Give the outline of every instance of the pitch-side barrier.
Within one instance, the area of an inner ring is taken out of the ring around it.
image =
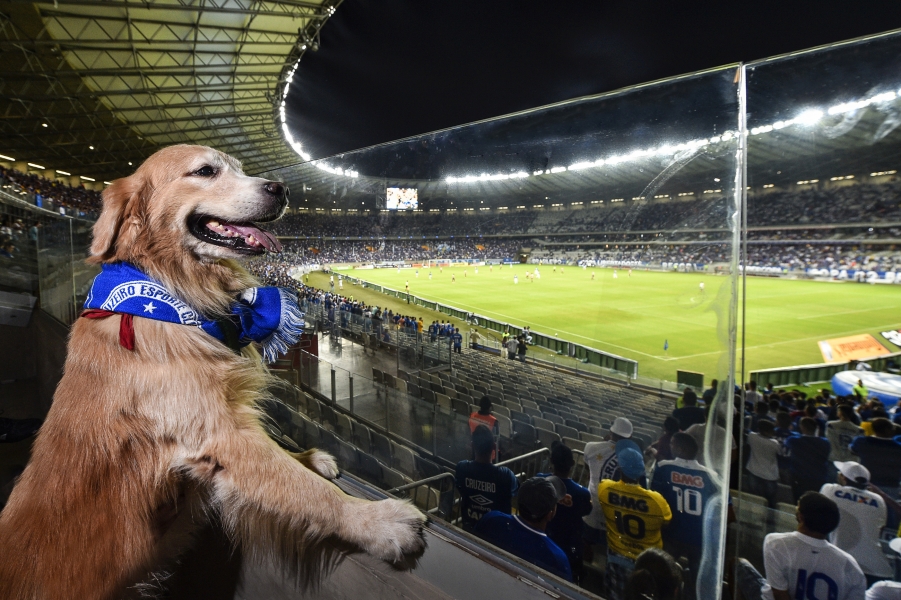
[[[532,345],[548,349],[558,354],[570,356],[584,363],[624,374],[631,379],[638,378],[638,361],[568,341],[555,336],[548,336],[531,330]],[[523,333],[523,328],[501,321],[496,320],[448,305],[424,299],[403,291],[392,289],[341,273],[340,274],[347,281],[409,302],[465,321],[473,325],[492,331],[517,335]]]

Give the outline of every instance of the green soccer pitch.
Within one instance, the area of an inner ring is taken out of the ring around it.
[[[411,294],[518,326],[529,326],[535,331],[639,361],[639,375],[673,381],[678,369],[705,373],[705,380],[714,374],[726,341],[717,337],[726,326],[717,319],[727,311],[729,278],[701,273],[665,273],[619,269],[614,280],[612,269],[567,267],[540,266],[540,279],[531,281],[525,277],[535,265],[489,266],[470,268],[420,268],[418,278],[414,269],[387,269],[338,271],[360,279],[402,291],[408,280]],[[816,341],[869,332],[891,351],[899,350],[881,337],[879,331],[901,328],[901,286],[825,282],[749,277],[747,293],[746,371],[824,362]]]

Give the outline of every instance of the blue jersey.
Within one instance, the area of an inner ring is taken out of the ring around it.
[[[506,467],[500,467],[490,464],[466,460],[457,463],[455,476],[456,486],[461,496],[461,515],[463,530],[470,531],[483,516],[493,510],[508,513],[512,512],[512,497],[517,492],[518,484],[515,474]]]
[[[572,581],[571,567],[565,553],[543,532],[537,530],[524,523],[518,516],[513,516],[492,510],[477,523],[475,533],[490,543],[564,579]]]
[[[451,337],[453,341],[453,345],[456,347],[461,347],[462,345],[462,341],[463,337],[460,333],[456,333],[451,336]]]
[[[700,547],[703,542],[703,516],[710,500],[716,496],[717,489],[708,470],[695,460],[676,459],[671,461],[658,462],[652,482],[651,489],[660,493],[670,506],[673,516],[669,526],[663,530],[663,538]]]

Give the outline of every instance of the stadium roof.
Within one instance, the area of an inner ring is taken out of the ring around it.
[[[103,180],[125,175],[158,148],[175,143],[195,143],[213,146],[241,159],[248,173],[298,161],[297,153],[286,143],[279,128],[278,111],[285,85],[304,52],[318,48],[320,30],[343,0],[56,0],[50,2],[6,0],[0,14],[0,92],[3,107],[0,152],[51,168],[81,173]]]

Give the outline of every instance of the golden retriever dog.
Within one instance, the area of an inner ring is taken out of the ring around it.
[[[324,540],[334,540],[396,564],[424,550],[423,515],[407,502],[396,500],[369,502],[348,496],[327,480],[338,475],[334,458],[315,449],[296,456],[283,451],[265,434],[256,405],[272,380],[252,346],[237,353],[198,327],[133,317],[134,349],[120,344],[120,315],[99,319],[79,318],[72,327],[64,371],[51,408],[35,442],[32,457],[0,517],[0,597],[4,600],[108,599],[120,597],[149,576],[180,539],[176,525],[215,515],[246,557],[262,561],[272,559],[296,569],[310,563],[309,552]],[[178,145],[156,152],[130,176],[113,182],[103,193],[103,210],[95,225],[90,260],[97,263],[129,262],[201,314],[211,318],[226,314],[241,291],[259,285],[234,259],[280,249],[277,240],[258,225],[278,219],[287,207],[287,189],[280,183],[244,175],[237,160],[208,147]]]

